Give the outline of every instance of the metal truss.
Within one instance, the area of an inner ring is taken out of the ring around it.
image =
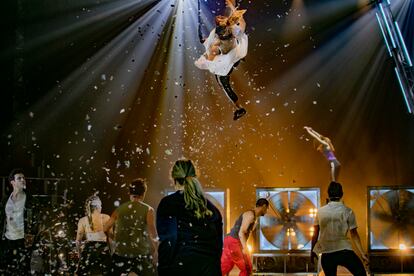
[[[413,65],[405,44],[404,39],[402,35],[397,21],[394,19],[390,5],[390,0],[377,0],[375,3],[377,7],[376,17],[389,54],[393,58],[395,65],[394,70],[399,84],[409,113],[414,115],[414,76]]]

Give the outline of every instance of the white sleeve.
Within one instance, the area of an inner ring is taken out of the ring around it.
[[[348,222],[347,220],[348,224],[348,228],[351,230],[354,229],[358,227],[357,225],[355,216],[353,211],[351,210],[353,209],[349,209]]]
[[[319,225],[319,213],[318,211],[315,217],[313,225],[316,225],[314,226]]]

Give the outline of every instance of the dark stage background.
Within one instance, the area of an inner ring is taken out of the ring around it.
[[[86,197],[94,191],[100,191],[106,213],[112,212],[114,201],[127,199],[126,183],[136,177],[144,177],[150,182],[146,201],[155,207],[172,183],[169,178],[170,168],[176,159],[184,156],[196,162],[202,184],[207,188],[230,189],[231,223],[241,211],[254,205],[256,187],[320,187],[323,201],[329,180],[329,167],[322,155],[316,151],[303,126],[307,125],[333,140],[342,169],[339,180],[344,184],[345,202],[355,210],[364,242],[366,234],[367,186],[398,185],[414,185],[414,117],[408,114],[375,17],[375,6],[369,1],[345,0],[241,1],[240,6],[248,9],[246,16],[249,38],[249,54],[232,76],[234,86],[249,114],[235,123],[232,119],[232,106],[211,74],[197,69],[193,63],[203,51],[197,35],[197,0],[144,0],[138,1],[128,0],[14,0],[1,3],[2,38],[1,51],[1,156],[0,175],[7,175],[12,167],[24,167],[27,176],[66,178],[69,189],[68,197],[74,201],[73,210],[79,211]],[[400,24],[410,55],[414,57],[413,32],[414,1],[391,0],[394,13]],[[223,10],[224,1],[202,1],[202,31],[206,36],[213,23],[213,16]]]

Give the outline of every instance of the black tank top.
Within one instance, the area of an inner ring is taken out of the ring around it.
[[[239,239],[239,232],[242,224],[243,216],[244,213],[242,213],[236,221],[233,227],[228,235],[234,238]],[[254,223],[255,225],[256,217],[255,212],[252,210],[248,210],[254,213],[254,218],[253,222],[249,225],[248,230],[248,235],[250,235],[250,233],[253,229]]]

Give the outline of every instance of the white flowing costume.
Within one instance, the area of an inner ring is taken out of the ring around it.
[[[226,54],[220,54],[214,57],[212,61],[208,60],[206,57],[209,53],[210,48],[217,38],[217,36],[214,29],[213,29],[206,40],[203,44],[206,50],[206,51],[199,59],[195,61],[195,65],[200,69],[204,70],[208,70],[213,74],[221,76],[225,76],[229,73],[232,68],[234,64],[247,55],[248,45],[248,38],[246,34],[240,30],[235,31],[233,28],[233,35],[236,41],[236,46]]]

